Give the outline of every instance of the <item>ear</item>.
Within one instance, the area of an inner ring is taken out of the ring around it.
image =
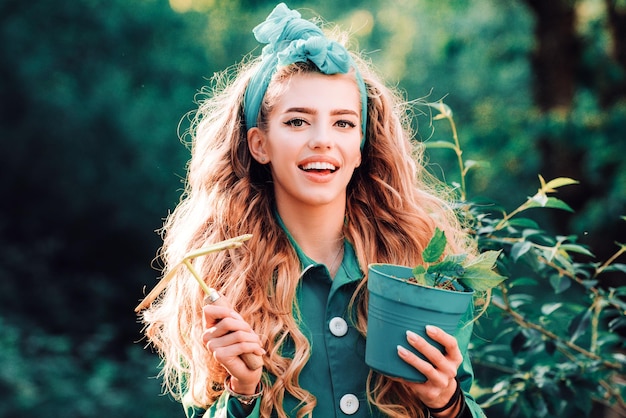
[[[251,154],[255,160],[261,164],[267,164],[270,160],[269,156],[266,150],[266,142],[267,140],[265,135],[258,127],[254,127],[248,130],[247,135],[248,146]]]

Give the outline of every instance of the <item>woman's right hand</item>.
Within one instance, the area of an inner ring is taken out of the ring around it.
[[[203,307],[203,325],[204,331],[202,337],[203,342],[211,354],[227,371],[231,376],[230,386],[234,392],[245,395],[255,394],[263,371],[262,367],[251,371],[240,356],[245,353],[252,353],[263,357],[265,351],[262,347],[260,339],[250,326],[241,316],[231,308],[214,304],[208,304]]]

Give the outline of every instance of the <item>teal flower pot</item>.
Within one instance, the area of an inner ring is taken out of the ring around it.
[[[365,361],[368,366],[382,374],[415,382],[425,382],[425,376],[403,361],[397,354],[397,346],[401,345],[423,358],[423,356],[409,345],[406,338],[406,331],[411,330],[442,350],[441,346],[426,336],[425,325],[435,325],[450,334],[454,335],[461,319],[468,309],[474,292],[463,288],[459,285],[459,291],[454,291],[423,286],[406,281],[413,277],[412,268],[389,264],[370,264],[368,268],[369,273],[368,286],[369,295],[368,318]]]

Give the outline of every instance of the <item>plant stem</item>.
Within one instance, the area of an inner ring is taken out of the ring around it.
[[[595,275],[594,273],[594,277],[596,277],[600,274],[609,266],[619,257],[623,254],[626,253],[626,245],[620,243],[620,247],[618,251],[597,269]]]
[[[603,302],[603,297],[597,294],[590,309],[593,309],[591,324],[591,334],[590,351],[596,354],[598,343],[598,337],[599,319],[602,312]]]
[[[620,407],[621,409],[626,410],[626,403],[624,399],[622,397],[619,391],[620,390],[615,389],[614,386],[603,380],[600,380],[599,382],[601,386],[605,389],[610,396],[614,397],[617,403]]]
[[[501,230],[506,224],[509,220],[519,213],[527,209],[530,204],[532,200],[532,198],[527,198],[529,199],[517,208],[508,214],[504,213],[502,220],[495,226],[494,230],[497,231]]]
[[[542,263],[552,268],[557,271],[561,275],[567,277],[582,286],[590,292],[593,293],[594,299],[602,297],[601,291],[597,287],[591,286],[586,286],[581,279],[580,279],[574,274],[562,268],[553,262],[549,260],[542,256],[540,256],[539,259]],[[619,250],[616,254],[603,264],[604,269],[609,266],[617,257],[617,256],[621,255],[624,251]],[[623,308],[617,304],[609,300],[606,300],[608,304],[616,308],[619,312],[623,312]],[[594,278],[596,278],[602,268],[598,269],[594,275]]]
[[[464,162],[462,156],[462,150],[460,146],[460,142],[458,136],[456,125],[451,115],[446,116],[449,121],[455,146],[454,149],[456,154],[461,176],[460,178],[461,182],[461,201],[466,201],[466,176],[467,172],[465,169]]]
[[[490,301],[492,304],[506,313],[518,324],[523,327],[535,330],[556,342],[560,343],[574,351],[575,351],[593,360],[600,361],[605,367],[617,370],[621,370],[621,365],[613,363],[571,342],[562,338],[539,325],[527,320],[510,306],[508,296],[504,296],[506,293],[506,288],[502,285],[504,305],[495,300]]]
[[[472,363],[476,365],[480,365],[500,372],[512,375],[518,372],[518,370],[505,366],[490,362],[484,361],[483,361],[478,357],[472,357]]]

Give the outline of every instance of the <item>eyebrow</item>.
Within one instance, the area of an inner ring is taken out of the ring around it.
[[[300,113],[309,114],[313,115],[317,113],[316,109],[305,107],[293,107],[285,110],[284,113]],[[359,113],[355,111],[348,109],[335,109],[331,111],[331,115],[352,115],[359,118]]]

